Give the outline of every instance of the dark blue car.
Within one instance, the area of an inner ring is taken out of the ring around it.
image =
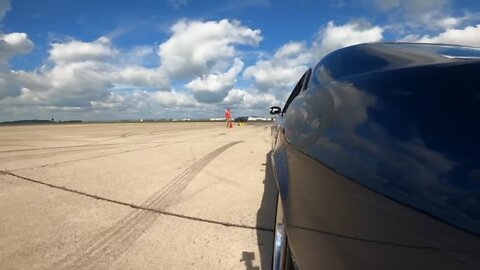
[[[273,146],[271,158],[279,192],[275,236],[274,269],[480,269],[480,48],[433,44],[374,43],[358,45],[338,50],[324,57],[315,67],[304,74],[283,107],[271,107],[271,113],[278,116],[272,128]]]

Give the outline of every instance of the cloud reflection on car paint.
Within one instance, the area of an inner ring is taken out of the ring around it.
[[[340,81],[332,78],[328,69],[322,66],[314,76],[322,83],[316,88],[306,90],[293,101],[285,118],[286,137],[290,143],[326,165],[337,170],[342,174],[365,186],[415,208],[474,233],[480,234],[480,203],[478,199],[479,185],[478,178],[479,172],[474,168],[463,168],[459,162],[465,157],[450,158],[452,153],[430,147],[432,138],[419,127],[421,123],[414,118],[403,119],[399,124],[408,128],[409,137],[399,136],[394,129],[390,129],[380,121],[382,113],[397,113],[392,109],[385,109],[386,95],[366,91],[350,80]],[[412,93],[402,91],[401,86],[397,89],[380,89],[390,95],[402,94],[407,96]],[[459,170],[469,170],[468,179],[455,177]],[[458,182],[471,182],[463,186]]]

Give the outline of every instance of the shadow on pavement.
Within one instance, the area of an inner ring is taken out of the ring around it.
[[[242,252],[242,257],[240,261],[245,263],[246,270],[259,270],[259,267],[257,266],[253,266],[253,261],[255,258],[255,253],[253,252]]]
[[[271,229],[271,231],[257,230],[257,239],[260,253],[261,269],[271,269],[272,260],[274,228],[274,223],[276,207],[277,190],[273,174],[273,170],[270,155],[271,157],[271,150],[266,156],[265,168],[264,191],[260,208],[257,213],[257,227],[259,227]]]

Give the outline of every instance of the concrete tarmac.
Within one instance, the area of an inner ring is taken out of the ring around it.
[[[0,134],[0,269],[270,269],[276,193],[268,155],[270,147],[270,123],[256,123],[227,130],[222,123],[116,123],[102,124],[1,126]]]

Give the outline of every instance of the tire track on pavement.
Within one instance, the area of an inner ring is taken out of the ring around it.
[[[66,154],[73,154],[86,152],[91,151],[111,150],[118,148],[116,145],[102,145],[100,146],[87,146],[80,148],[73,148],[68,149],[64,148],[58,150],[54,149],[47,149],[39,151],[28,151],[34,153],[24,153],[20,155],[9,155],[4,157],[0,157],[0,160],[4,162],[21,160],[39,158],[55,157],[56,156]]]
[[[127,150],[120,151],[108,153],[104,153],[97,155],[90,156],[86,157],[63,161],[62,161],[51,163],[41,165],[37,165],[29,167],[20,168],[13,170],[11,170],[15,172],[25,170],[30,170],[39,168],[52,167],[53,167],[66,164],[95,159],[103,158],[105,157],[119,155],[127,153],[141,151],[145,150],[149,150],[160,147],[169,145],[171,143],[160,143],[153,145],[139,148],[135,148]],[[110,149],[103,149],[106,150],[112,150]],[[114,149],[116,148],[111,148]],[[95,149],[98,150],[100,149]]]
[[[30,170],[39,168],[52,167],[76,162],[89,160],[106,157],[111,156],[120,155],[126,153],[141,151],[145,150],[149,150],[160,147],[178,143],[184,143],[186,140],[177,140],[179,141],[165,142],[157,142],[151,141],[147,143],[141,143],[149,146],[119,151],[118,152],[104,153],[97,155],[90,156],[82,158],[75,159],[56,162],[46,164],[20,168],[10,171],[15,172],[25,170]],[[196,136],[190,140],[197,140],[203,138],[203,134],[202,136]],[[116,149],[115,148],[107,149],[104,150],[109,150]],[[82,151],[91,151],[89,149]],[[101,150],[103,149],[94,149],[96,150]],[[0,157],[0,161],[6,161],[2,160]],[[112,144],[114,146],[118,144]],[[130,146],[129,144],[126,145]],[[80,151],[82,150],[77,150]]]
[[[18,149],[8,150],[4,150],[0,151],[0,153],[7,153],[18,152],[33,151],[52,150],[61,149],[76,148],[80,148],[96,146],[105,146],[116,145],[112,143],[110,144],[84,144],[80,145],[62,146],[43,147],[29,148]]]
[[[162,211],[174,204],[179,195],[198,174],[214,159],[224,151],[240,142],[229,143],[216,149],[203,157],[173,179],[166,185],[146,200],[139,208],[145,208],[141,210],[134,210],[109,228],[101,232],[90,241],[80,247],[52,266],[52,269],[92,269],[90,268],[102,269],[106,268],[132,246],[135,241],[142,236],[144,232],[150,228],[159,216],[155,213],[145,209],[150,209],[158,211]]]

